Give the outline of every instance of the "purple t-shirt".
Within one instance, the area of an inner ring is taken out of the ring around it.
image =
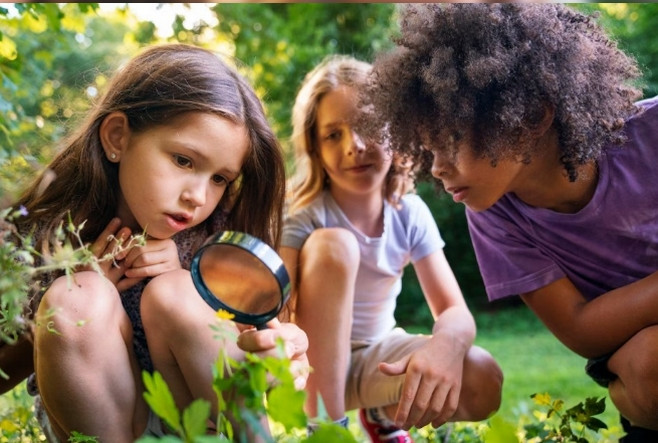
[[[489,299],[494,300],[539,289],[563,277],[567,276],[588,300],[614,289],[627,285],[658,270],[658,97],[639,102],[646,110],[628,121],[625,128],[627,142],[621,147],[610,147],[599,161],[599,178],[595,192],[590,202],[577,213],[569,214],[528,206],[511,193],[506,195],[490,208],[481,212],[467,211],[470,233]]]

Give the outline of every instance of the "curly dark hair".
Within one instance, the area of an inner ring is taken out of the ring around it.
[[[442,140],[442,149],[455,156],[455,147],[445,140],[458,140],[467,133],[472,134],[475,153],[496,163],[499,159],[517,157],[528,161],[533,152],[525,152],[520,139],[539,122],[547,108],[554,108],[554,124],[559,135],[562,162],[572,181],[576,179],[578,166],[597,158],[608,143],[622,143],[624,121],[639,110],[633,103],[642,95],[635,83],[641,74],[634,59],[622,52],[597,24],[594,16],[586,16],[561,4],[410,4],[403,7],[400,17],[401,33],[395,40],[395,48],[376,57],[367,98],[378,111],[379,127],[388,126],[394,149],[412,157],[426,176],[430,169],[425,162],[430,161],[429,156],[423,154],[423,140]]]

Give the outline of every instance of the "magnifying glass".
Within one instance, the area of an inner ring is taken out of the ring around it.
[[[197,251],[191,262],[191,274],[195,287],[206,303],[216,311],[222,309],[234,315],[233,320],[239,323],[253,325],[260,329],[266,328],[265,323],[277,316],[290,295],[290,280],[281,258],[272,248],[261,240],[246,233],[235,231],[221,231],[215,235]]]

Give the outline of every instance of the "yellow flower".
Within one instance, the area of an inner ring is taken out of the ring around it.
[[[549,394],[547,393],[538,393],[533,395],[532,396],[532,397],[535,403],[539,405],[545,405],[547,406],[551,404],[551,398]]]
[[[226,311],[222,309],[219,309],[216,314],[217,317],[222,320],[231,320],[233,319],[235,315]]]

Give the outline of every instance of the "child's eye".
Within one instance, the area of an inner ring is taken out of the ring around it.
[[[336,130],[337,131],[332,131],[325,135],[324,139],[328,141],[337,141],[341,139],[342,135],[342,131]]]
[[[229,180],[225,177],[221,175],[217,174],[215,175],[213,175],[212,179],[215,184],[220,185],[226,185],[230,184]]]
[[[191,165],[191,160],[181,155],[175,154],[174,153],[173,159],[174,157],[174,161],[178,166],[183,167],[190,167]]]

